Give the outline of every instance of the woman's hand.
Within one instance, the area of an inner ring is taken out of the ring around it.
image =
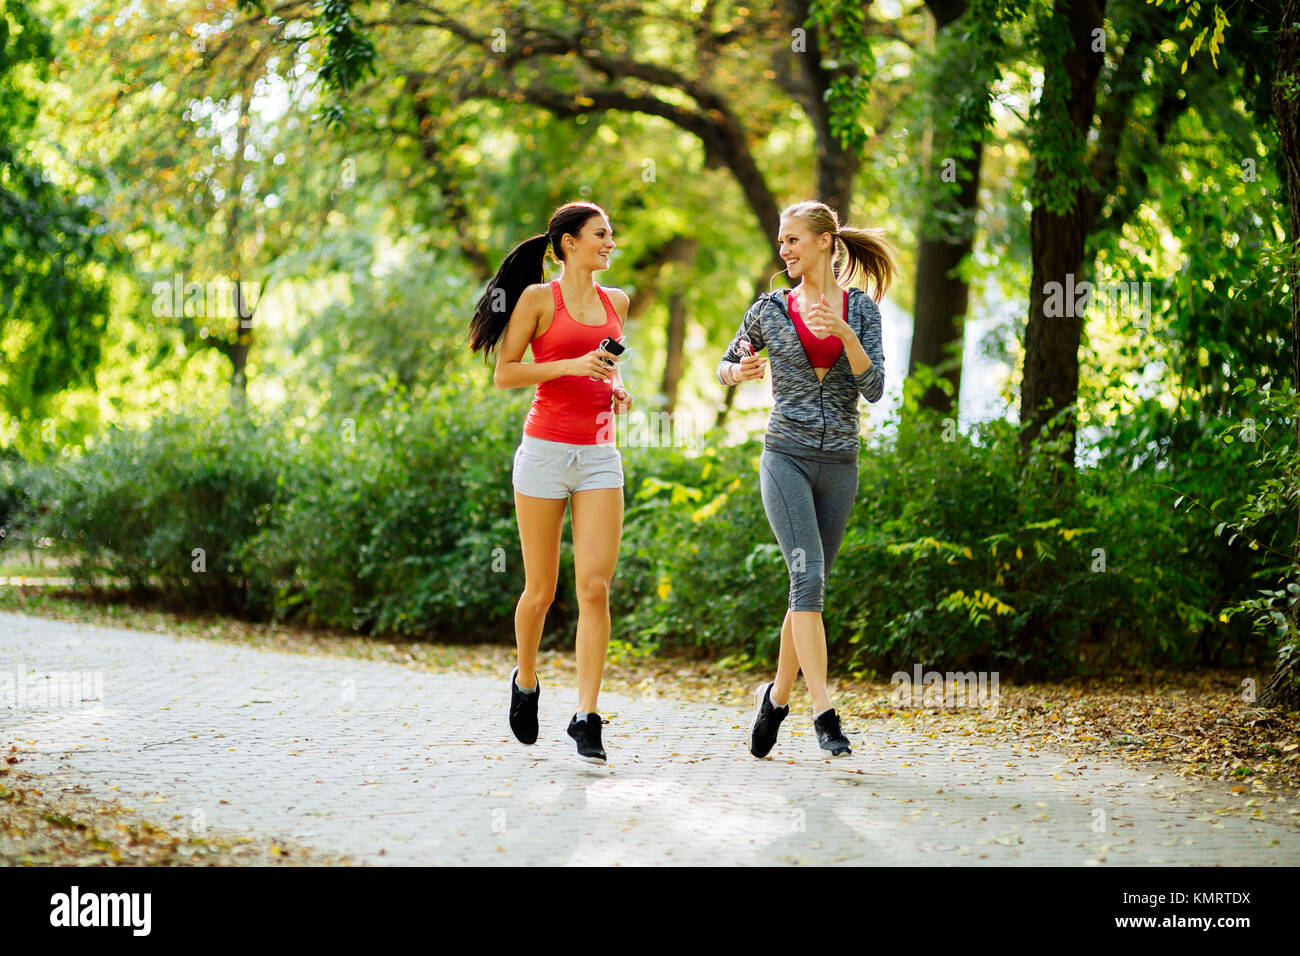
[[[566,374],[578,376],[584,375],[593,380],[600,381],[611,381],[615,370],[615,356],[599,348],[580,357],[569,360],[569,370]]]
[[[808,315],[804,318],[805,324],[812,333],[820,338],[824,338],[832,335],[842,340],[849,336],[856,337],[851,328],[840,315],[838,310],[832,308],[823,294],[808,310]]]
[[[740,362],[732,364],[732,374],[736,383],[748,380],[760,379],[764,378],[767,361],[765,357],[756,354],[744,356]]]
[[[631,410],[634,402],[629,393],[620,385],[614,387],[613,394],[613,409],[616,414],[626,413]]]

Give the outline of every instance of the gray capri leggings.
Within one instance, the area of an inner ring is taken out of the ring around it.
[[[855,455],[853,461],[829,461],[812,450],[809,457],[798,453],[799,446],[787,440],[774,441],[770,433],[760,459],[760,490],[766,514],[786,561],[790,579],[789,608],[794,611],[823,611],[825,583],[844,535],[858,486],[858,470]]]

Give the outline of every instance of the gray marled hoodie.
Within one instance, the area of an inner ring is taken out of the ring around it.
[[[724,365],[741,360],[740,338],[747,337],[756,351],[768,350],[775,404],[768,425],[767,432],[839,458],[856,457],[860,446],[858,397],[874,403],[883,395],[884,381],[881,317],[876,303],[862,289],[850,288],[847,320],[872,363],[860,376],[852,373],[846,353],[842,353],[819,383],[786,307],[784,289],[762,294],[748,310],[739,330],[730,342],[715,374],[721,384]]]

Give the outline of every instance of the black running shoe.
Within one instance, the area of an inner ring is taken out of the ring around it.
[[[578,756],[588,762],[602,764],[606,763],[606,754],[603,748],[601,736],[602,721],[598,714],[592,713],[583,721],[578,721],[575,714],[570,723],[567,732],[576,742]]]
[[[774,746],[776,741],[780,723],[789,714],[789,705],[777,707],[770,702],[770,691],[774,682],[769,682],[760,686],[755,693],[756,707],[755,714],[747,740],[747,745],[752,755],[760,759],[767,756]]]
[[[538,679],[533,693],[523,693],[515,683],[519,668],[515,667],[510,676],[511,696],[509,710],[509,722],[512,730],[519,741],[525,744],[534,744],[538,736],[538,703],[540,695],[540,680]]]
[[[832,708],[814,721],[814,728],[817,735],[819,747],[831,757],[852,754],[849,742],[842,732],[839,717]]]

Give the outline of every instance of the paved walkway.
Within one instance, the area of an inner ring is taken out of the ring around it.
[[[0,725],[24,753],[23,768],[157,814],[173,830],[175,814],[219,832],[277,837],[347,854],[365,864],[666,864],[823,863],[1007,865],[1300,864],[1300,832],[1272,821],[1213,811],[1244,802],[1221,784],[1191,784],[1172,774],[1142,774],[1119,762],[1073,762],[1066,756],[960,738],[931,738],[897,732],[880,721],[844,721],[856,750],[851,758],[822,760],[810,731],[795,737],[799,715],[788,721],[772,758],[756,762],[743,746],[747,715],[732,708],[602,694],[610,769],[594,771],[575,761],[565,729],[576,696],[571,688],[543,687],[541,738],[532,748],[514,742],[505,720],[506,680],[418,672],[395,664],[276,652],[0,613]],[[95,696],[94,675],[102,677],[102,703],[34,700],[32,677],[54,671],[89,675],[83,683],[55,675],[76,696]]]

